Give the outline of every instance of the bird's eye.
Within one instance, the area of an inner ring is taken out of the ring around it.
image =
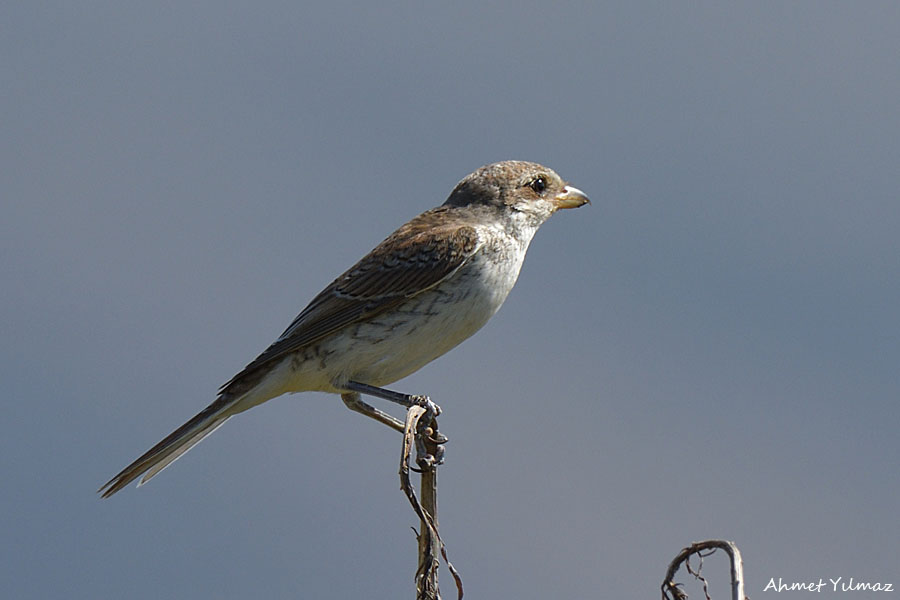
[[[539,194],[543,193],[546,188],[546,179],[542,176],[540,176],[531,181],[529,185],[533,191]]]

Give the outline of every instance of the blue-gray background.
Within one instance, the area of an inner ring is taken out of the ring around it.
[[[760,598],[770,577],[796,581],[838,578],[899,583],[900,263],[900,4],[884,3],[777,2],[678,4],[438,3],[61,3],[8,3],[0,12],[2,139],[0,150],[3,416],[0,440],[3,597],[12,598],[411,598],[415,556],[412,513],[397,486],[398,435],[346,410],[337,397],[311,394],[282,398],[235,419],[146,487],[101,502],[93,492],[110,476],[213,399],[216,388],[272,341],[316,292],[405,220],[441,202],[459,179],[483,163],[514,157],[546,163],[591,196],[594,206],[558,214],[538,233],[514,293],[496,318],[472,340],[393,388],[432,395],[446,410],[440,426],[451,438],[440,481],[442,531],[471,598],[654,598],[665,567],[682,545],[711,536],[735,539],[745,555],[749,595]],[[714,596],[728,594],[714,574]]]

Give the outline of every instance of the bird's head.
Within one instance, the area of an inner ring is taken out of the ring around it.
[[[487,165],[478,169],[460,181],[451,193],[445,204],[451,206],[473,206],[481,205],[509,212],[518,212],[542,222],[559,209],[576,208],[590,202],[585,194],[567,183],[553,170],[536,163],[521,161],[505,161]]]

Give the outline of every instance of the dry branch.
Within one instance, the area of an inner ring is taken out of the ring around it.
[[[422,406],[412,406],[407,412],[399,472],[402,489],[420,520],[420,529],[418,534],[419,560],[415,578],[417,600],[441,600],[438,584],[439,556],[442,556],[457,586],[459,600],[463,597],[462,581],[458,573],[448,559],[445,547],[438,532],[437,511],[437,478],[435,457],[439,457],[442,449],[437,441],[441,438],[437,431],[437,421],[430,417],[429,422],[421,418],[428,413]],[[409,476],[409,461],[413,445],[417,448],[418,454],[417,465],[421,474],[422,488],[422,500],[420,504]]]
[[[736,545],[732,541],[718,540],[707,540],[696,542],[685,548],[673,559],[668,568],[661,588],[663,600],[686,600],[687,596],[681,588],[679,584],[674,581],[675,575],[683,562],[687,571],[703,584],[703,589],[707,600],[711,600],[708,591],[708,582],[701,573],[703,557],[708,556],[718,549],[724,550],[729,555],[731,566],[731,578],[732,600],[747,600],[744,594],[743,565],[741,555]],[[690,557],[695,554],[700,558],[700,565],[695,569],[690,566]]]

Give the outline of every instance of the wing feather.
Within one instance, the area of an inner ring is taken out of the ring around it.
[[[220,394],[227,394],[243,386],[241,382],[254,383],[261,368],[353,324],[375,317],[406,300],[435,286],[450,277],[476,253],[480,245],[478,233],[473,227],[457,222],[448,224],[441,214],[453,208],[440,207],[422,214],[400,228],[318,294],[274,343],[221,388]]]

